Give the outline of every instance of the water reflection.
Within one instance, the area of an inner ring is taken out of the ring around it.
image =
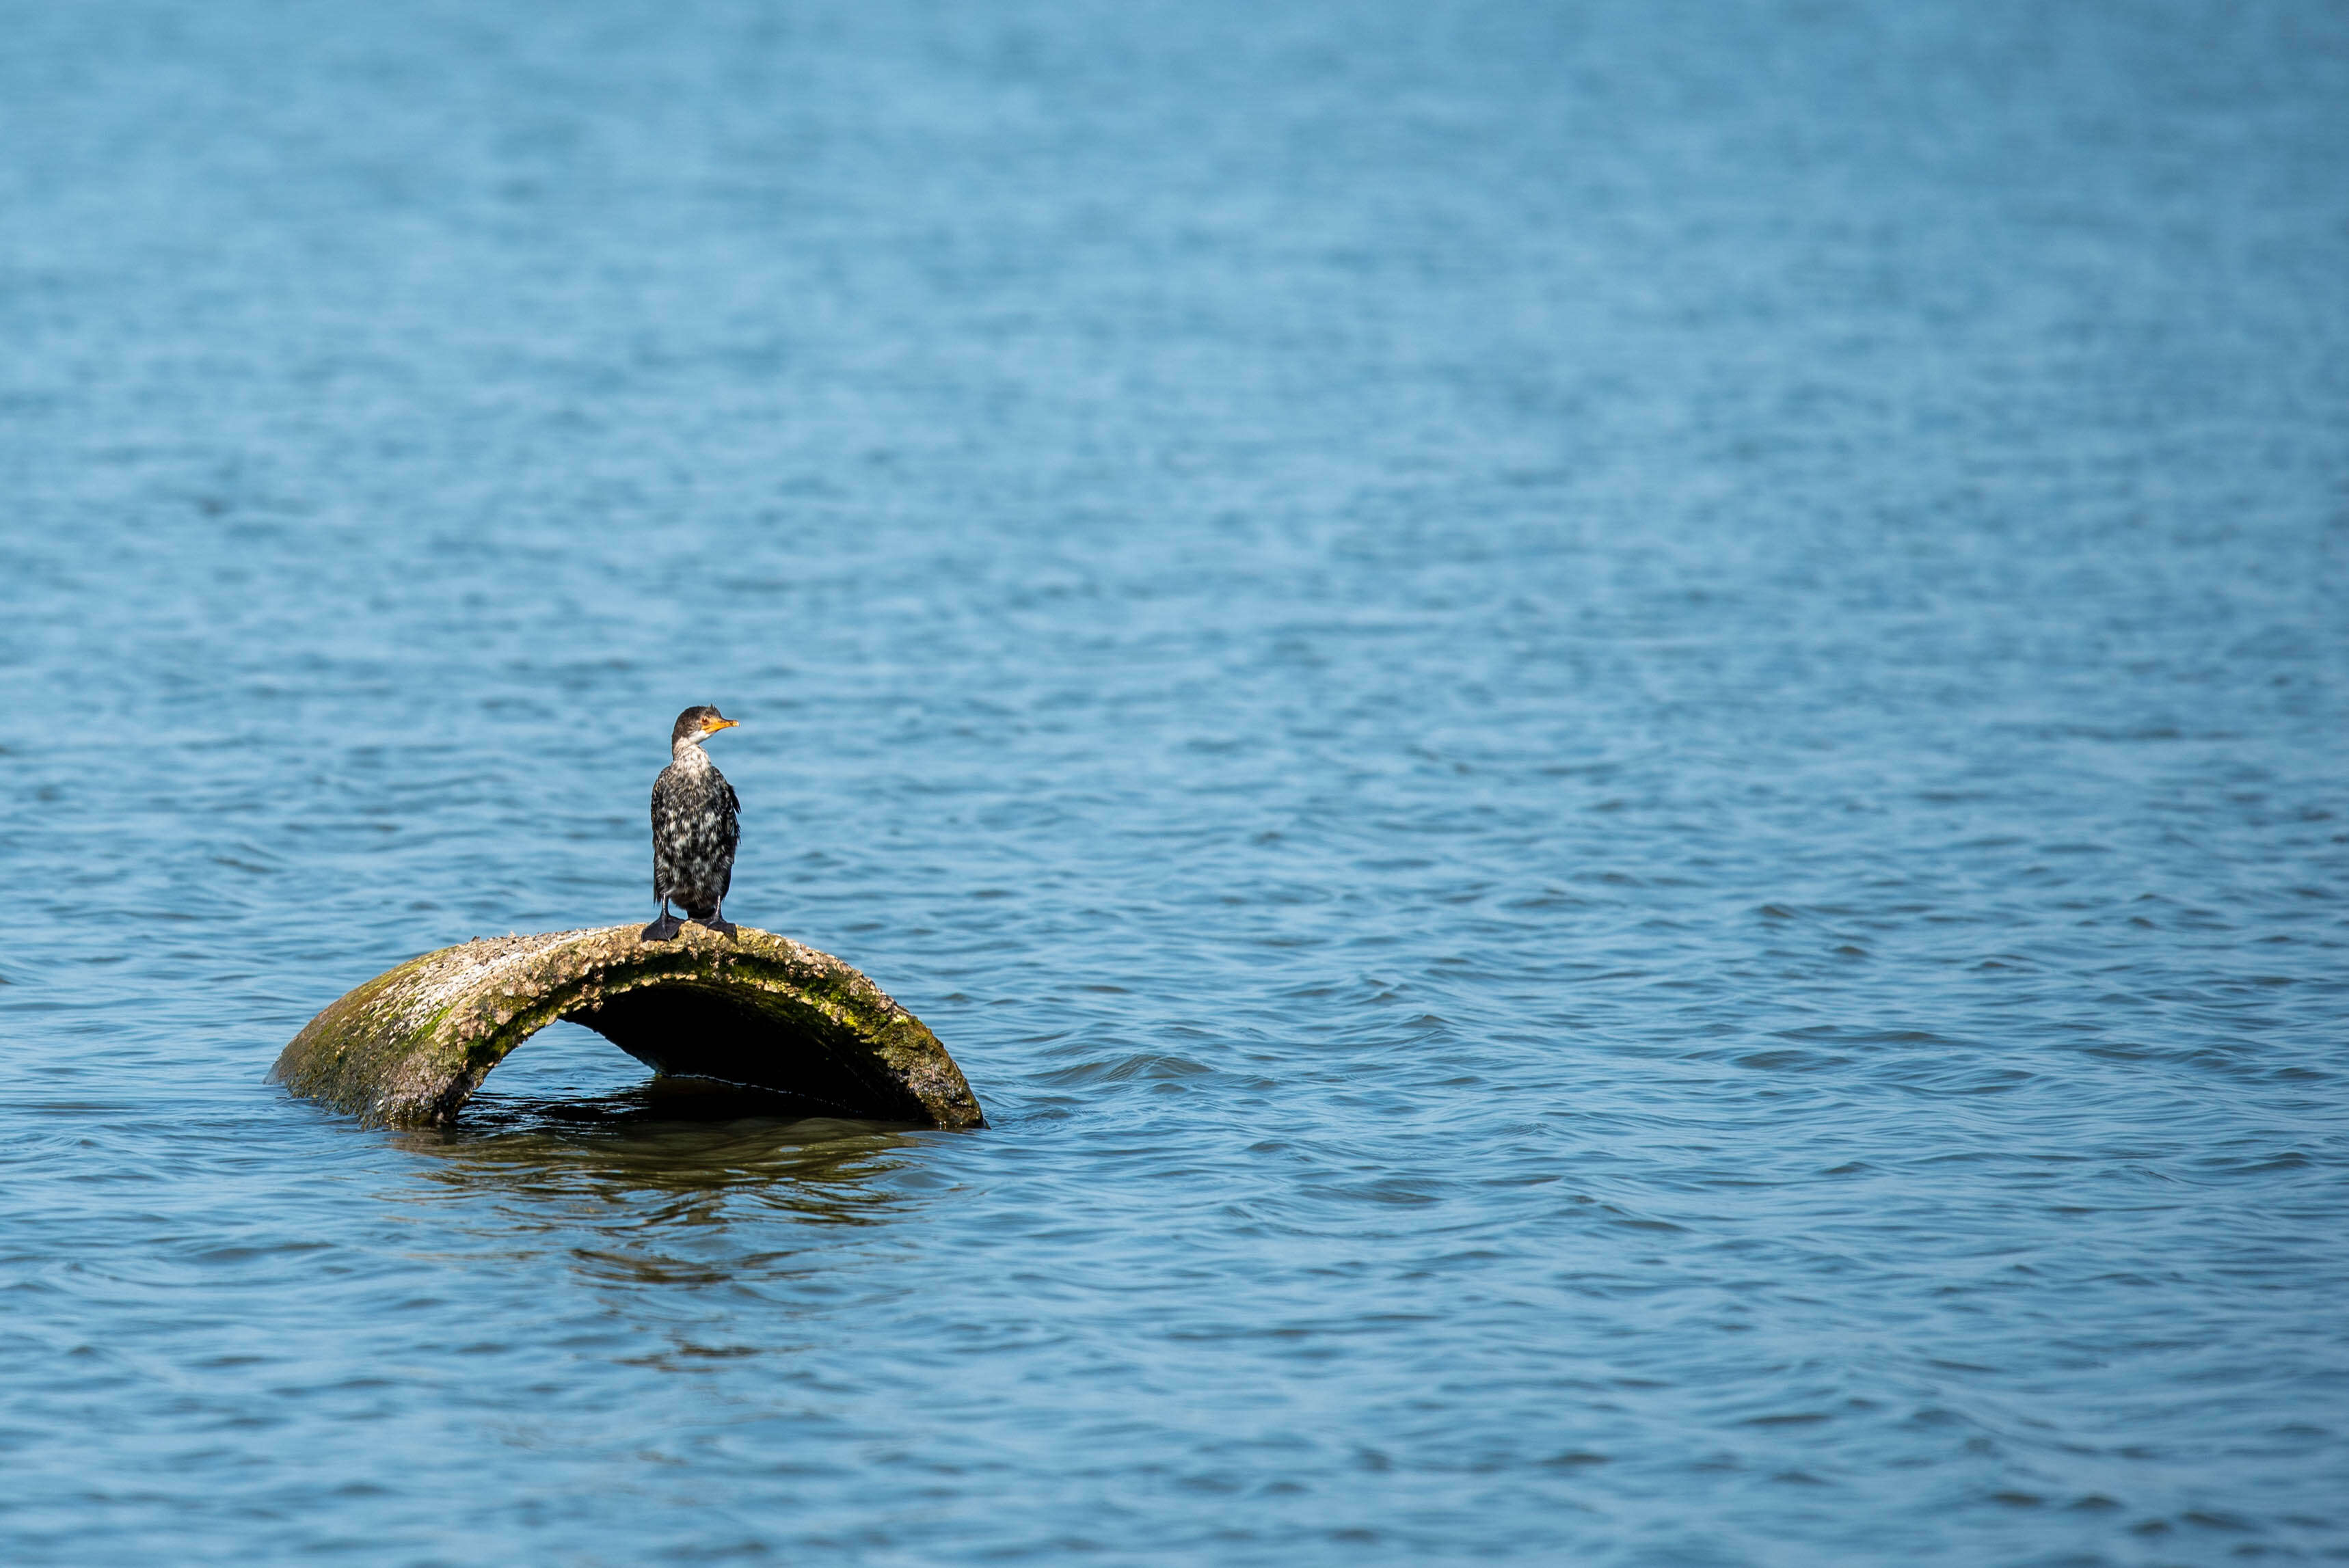
[[[920,1203],[925,1172],[912,1155],[925,1134],[909,1126],[807,1115],[789,1098],[701,1080],[657,1078],[590,1099],[509,1097],[475,1108],[457,1127],[396,1133],[394,1146],[418,1157],[422,1190],[409,1188],[402,1201],[460,1207],[459,1226],[489,1252],[512,1260],[564,1253],[577,1274],[600,1283],[688,1287],[778,1281],[843,1266],[841,1227],[869,1230],[905,1217]]]
[[[903,1166],[897,1152],[914,1147],[917,1130],[910,1126],[810,1115],[790,1098],[699,1080],[656,1078],[642,1086],[594,1099],[510,1099],[470,1112],[453,1128],[408,1130],[394,1135],[394,1146],[429,1159],[426,1179],[462,1191],[487,1190],[537,1197],[687,1200],[764,1195],[773,1204],[812,1222],[874,1223],[900,1195],[885,1191],[887,1179]]]
[[[483,1357],[546,1361],[552,1382],[600,1408],[597,1380],[646,1373],[700,1379],[746,1358],[771,1358],[787,1369],[818,1343],[806,1326],[843,1306],[869,1306],[892,1294],[870,1265],[895,1252],[894,1225],[923,1206],[922,1130],[807,1114],[787,1098],[702,1080],[656,1078],[605,1094],[497,1096],[452,1129],[398,1132],[390,1142],[411,1158],[417,1179],[386,1195],[431,1251],[408,1253],[445,1291],[459,1290],[484,1325],[531,1324],[526,1336],[492,1327],[472,1349]],[[635,1404],[658,1398],[640,1383],[626,1383]],[[606,1371],[575,1383],[581,1363],[601,1364]],[[530,1426],[533,1444],[555,1429]]]

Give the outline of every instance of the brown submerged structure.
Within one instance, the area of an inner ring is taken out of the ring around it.
[[[361,985],[325,1009],[284,1049],[271,1075],[298,1095],[321,1100],[371,1124],[429,1126],[450,1123],[495,1065],[534,1033],[558,1018],[588,1026],[661,1074],[714,1078],[794,1096],[812,1112],[955,1129],[984,1127],[983,1114],[962,1072],[929,1029],[846,963],[773,934],[741,925],[731,938],[690,926],[673,940],[650,944],[631,925],[482,939],[419,956]]]

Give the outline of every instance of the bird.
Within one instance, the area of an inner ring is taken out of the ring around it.
[[[668,905],[673,899],[691,919],[729,938],[739,929],[722,917],[722,901],[728,891],[739,837],[739,798],[702,748],[701,741],[723,729],[739,727],[738,721],[724,718],[714,706],[697,706],[681,712],[672,729],[671,763],[660,772],[652,792],[650,807],[654,855],[654,892],[660,904],[660,916],[642,930],[642,941],[672,941],[682,925]]]

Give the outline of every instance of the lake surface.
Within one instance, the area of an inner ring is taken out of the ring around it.
[[[2195,1563],[2349,1560],[2349,16],[2323,5],[5,5],[0,84],[0,1556],[14,1563]],[[368,1131],[264,1082],[277,1050],[325,1003],[407,956],[473,936],[650,918],[645,800],[677,711],[709,701],[743,723],[711,746],[746,807],[731,914],[845,957],[936,1029],[992,1120],[975,1134],[779,1118],[756,1099],[666,1094],[595,1035],[558,1025],[519,1051],[447,1132]]]

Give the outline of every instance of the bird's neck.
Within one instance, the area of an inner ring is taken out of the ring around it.
[[[688,772],[706,770],[712,766],[708,756],[696,740],[685,739],[674,743],[672,748],[673,762],[678,768]]]

